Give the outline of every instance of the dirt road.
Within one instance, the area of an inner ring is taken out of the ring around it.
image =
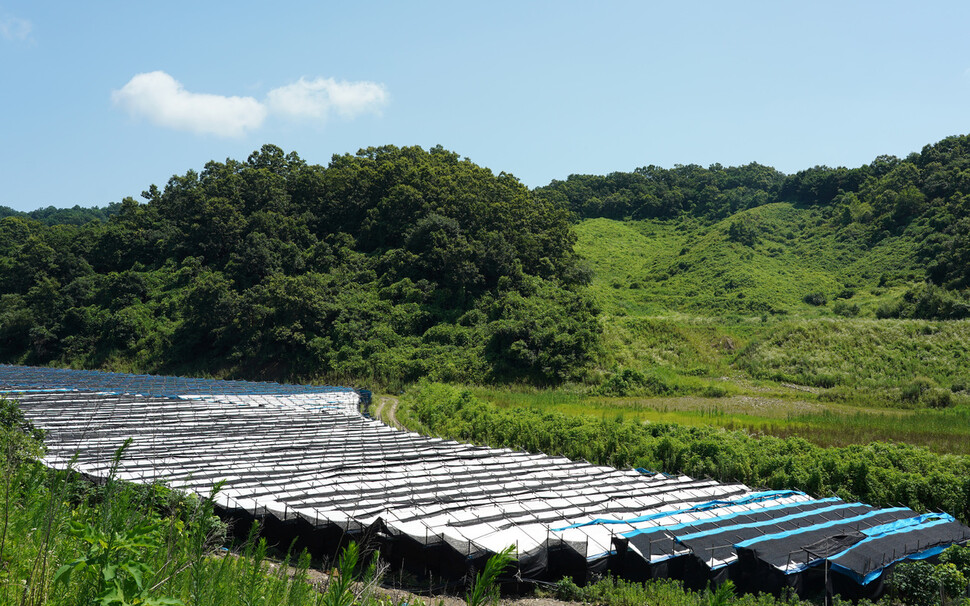
[[[403,425],[397,420],[396,413],[399,403],[398,398],[391,396],[380,396],[377,404],[374,410],[373,416],[391,427],[399,429],[405,429]]]

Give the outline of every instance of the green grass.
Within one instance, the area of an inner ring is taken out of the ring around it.
[[[577,250],[595,270],[591,291],[601,309],[602,345],[587,383],[608,385],[611,378],[634,372],[644,376],[619,390],[620,395],[758,394],[766,386],[787,398],[780,384],[795,384],[821,389],[819,396],[867,406],[920,404],[905,401],[904,392],[912,382],[926,380],[930,386],[944,390],[970,382],[970,321],[942,322],[874,319],[876,308],[901,296],[919,275],[914,263],[915,238],[904,232],[872,244],[848,229],[837,230],[821,211],[780,203],[754,208],[712,225],[693,221],[622,222],[605,219],[586,220],[577,226]],[[755,226],[756,237],[743,243],[731,239],[731,224],[740,221]],[[820,294],[827,302],[816,306],[805,300],[809,294]],[[836,315],[836,306],[851,307],[855,317]],[[950,398],[961,404],[965,395]]]
[[[519,408],[606,420],[619,418],[647,423],[673,423],[692,427],[715,426],[783,437],[799,436],[823,447],[870,443],[874,441],[901,442],[925,447],[937,453],[970,454],[970,405],[940,410],[928,409],[912,410],[824,401],[804,391],[781,387],[749,385],[745,394],[715,398],[692,396],[644,397],[609,397],[590,395],[579,390],[538,390],[473,386],[463,387],[477,397],[503,408]]]
[[[847,288],[856,291],[851,301],[860,305],[862,313],[872,313],[879,302],[889,299],[907,283],[921,279],[921,270],[915,264],[915,240],[905,234],[871,245],[858,235],[834,229],[819,209],[803,209],[782,202],[755,208],[710,225],[692,221],[658,221],[624,222],[606,219],[590,219],[577,224],[577,252],[587,260],[595,271],[592,289],[597,301],[607,315],[659,315],[678,313],[706,316],[789,314],[816,316],[832,315],[832,301]],[[759,234],[751,244],[733,241],[729,235],[732,222],[749,222]],[[803,300],[809,293],[823,293],[829,300],[828,307],[814,307]]]
[[[882,414],[858,411],[853,412],[828,410],[822,412],[794,415],[782,422],[767,420],[750,428],[781,437],[796,435],[824,446],[842,446],[882,441],[902,442],[926,447],[934,452],[970,455],[970,408],[961,407],[944,410],[896,411]],[[742,428],[743,424],[733,425],[729,423],[723,425],[728,428]]]
[[[768,328],[740,351],[734,366],[754,378],[800,383],[822,387],[845,387],[863,399],[868,392],[875,399],[898,396],[905,385],[917,377],[926,377],[944,388],[966,383],[970,376],[970,321],[875,320],[865,319],[799,319],[778,323]]]

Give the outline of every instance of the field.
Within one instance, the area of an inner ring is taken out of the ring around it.
[[[943,410],[927,409],[917,410],[875,406],[870,407],[825,401],[795,389],[786,398],[777,390],[714,398],[694,396],[620,397],[591,396],[572,391],[537,391],[496,388],[468,387],[472,393],[503,408],[523,408],[603,419],[635,419],[647,423],[674,423],[697,427],[709,425],[782,437],[799,436],[821,446],[842,446],[880,441],[901,442],[922,446],[939,453],[970,454],[970,410],[962,406]],[[749,391],[757,390],[757,386],[748,386]]]

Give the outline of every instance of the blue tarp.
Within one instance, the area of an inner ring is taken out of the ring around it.
[[[631,537],[639,534],[660,531],[670,531],[692,526],[695,526],[700,523],[704,523],[729,520],[740,516],[762,511],[771,511],[784,509],[809,504],[838,501],[840,499],[832,497],[827,499],[803,501],[793,503],[783,504],[752,510],[740,511],[713,517],[665,526],[657,526],[636,530],[623,534],[624,537]]]
[[[676,510],[643,515],[632,518],[620,519],[595,519],[587,522],[575,524],[551,530],[554,532],[560,532],[568,529],[600,524],[629,524],[653,520],[679,514],[704,511],[717,508],[755,503],[776,498],[783,498],[793,496],[807,496],[802,491],[783,491],[767,491],[754,493],[742,498],[730,500],[713,500],[687,508]]]

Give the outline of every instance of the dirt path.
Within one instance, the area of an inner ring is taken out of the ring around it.
[[[397,397],[383,395],[379,397],[377,405],[375,408],[373,416],[391,427],[398,429],[406,429],[398,420],[396,416],[396,412],[399,405],[399,401]]]

